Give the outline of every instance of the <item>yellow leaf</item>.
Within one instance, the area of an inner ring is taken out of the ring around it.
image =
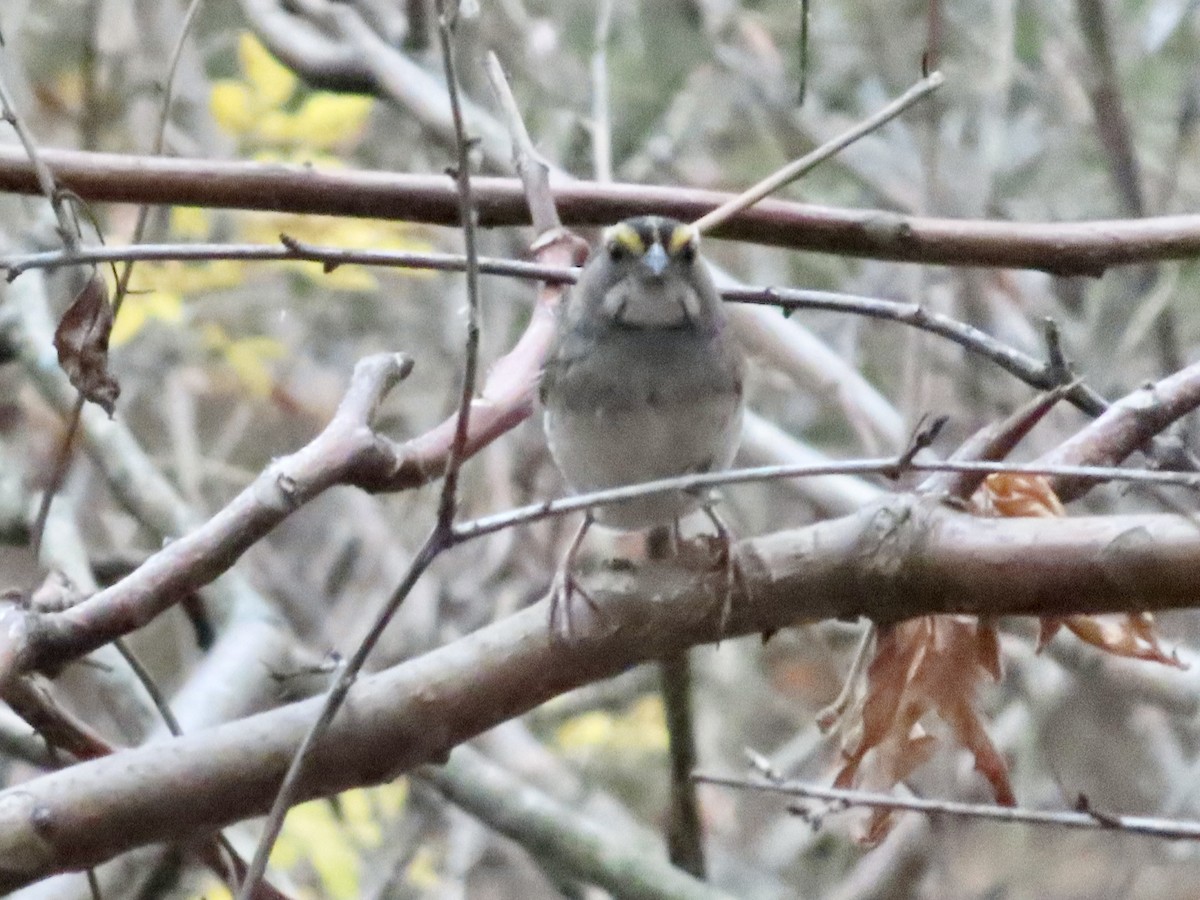
[[[602,711],[591,711],[574,717],[561,725],[557,733],[557,742],[562,749],[568,751],[618,750],[656,753],[667,749],[668,740],[661,698],[651,695],[639,699],[625,714],[617,715]]]
[[[406,872],[407,879],[411,885],[417,888],[428,891],[440,885],[442,880],[437,868],[435,855],[432,849],[427,846],[422,846],[415,853]]]
[[[563,750],[586,750],[606,746],[610,743],[614,729],[613,715],[602,711],[589,711],[565,721],[557,730],[557,743]]]
[[[276,339],[265,337],[251,337],[232,341],[224,348],[223,355],[226,362],[234,371],[245,387],[253,394],[260,397],[270,397],[275,381],[267,361],[280,358],[286,355],[286,348]]]
[[[184,265],[160,282],[162,289],[174,289],[183,294],[189,294],[237,287],[244,284],[246,264],[237,260],[214,260],[208,262]]]
[[[51,91],[61,105],[68,109],[76,110],[82,107],[85,93],[83,74],[76,68],[57,74],[51,87]]]
[[[144,309],[140,304],[133,302],[135,298],[130,297],[123,303],[120,311],[114,321],[109,340],[110,347],[117,347],[129,341],[141,331],[148,321],[148,317]]]
[[[360,844],[371,847],[378,846],[382,839],[382,828],[376,812],[371,792],[364,789],[353,789],[339,795],[339,802],[344,826],[349,828]]]
[[[286,144],[294,141],[294,118],[288,113],[278,110],[268,110],[261,115],[256,123],[254,132],[256,137],[270,144]]]
[[[351,844],[327,801],[315,800],[296,807],[288,813],[277,843],[271,855],[271,865],[283,871],[291,869],[303,859],[307,861],[317,873],[328,895],[339,900],[351,900],[359,896],[359,855],[356,848]]]
[[[204,322],[201,328],[201,334],[204,345],[211,350],[218,351],[222,351],[232,342],[227,333],[220,325],[210,322]]]
[[[656,751],[666,751],[669,741],[661,695],[651,694],[639,699],[623,722],[627,735],[626,747]]]
[[[360,95],[340,95],[319,91],[307,98],[293,116],[292,136],[306,146],[326,149],[340,144],[351,143],[360,137],[374,102],[372,98]]]
[[[295,91],[297,79],[294,73],[275,58],[251,32],[242,32],[239,38],[238,52],[241,68],[252,91],[256,94],[263,106],[278,107],[285,103]]]
[[[182,238],[205,239],[210,234],[211,226],[211,211],[200,207],[192,207],[178,206],[172,208],[170,216],[170,228],[173,233]]]
[[[313,263],[305,267],[304,274],[315,282],[332,289],[350,291],[372,292],[378,289],[378,281],[371,271],[364,267],[351,265],[339,266],[326,274],[321,264]]]
[[[234,900],[233,895],[225,884],[218,881],[214,878],[206,888],[200,893],[193,895],[193,900]]]
[[[116,318],[110,336],[110,346],[120,346],[133,338],[152,320],[173,324],[181,321],[183,316],[183,304],[182,297],[175,293],[159,291],[147,294],[131,294],[127,295]]]
[[[250,91],[243,82],[231,80],[218,80],[212,86],[209,99],[210,110],[219,127],[231,134],[242,135],[250,133],[257,125],[257,106]]]

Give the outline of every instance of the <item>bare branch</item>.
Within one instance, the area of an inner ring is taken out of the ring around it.
[[[957,266],[991,266],[1038,269],[1058,274],[1101,275],[1108,267],[1194,257],[1200,253],[1200,214],[1083,222],[1031,223],[907,216],[884,210],[841,209],[768,199],[723,224],[713,236],[758,244],[879,259]],[[40,154],[59,184],[88,201],[166,204],[388,218],[403,210],[406,221],[454,226],[458,221],[457,190],[446,176],[315,170],[301,166],[144,157],[45,149]],[[566,226],[606,225],[630,215],[652,212],[692,221],[731,199],[731,194],[678,187],[562,182],[553,187],[556,206]],[[482,227],[529,225],[531,219],[517,179],[481,178],[474,181]],[[0,192],[41,193],[35,173],[20,148],[0,147]]]
[[[693,777],[699,782],[735,788],[781,794],[807,800],[821,801],[839,809],[861,806],[1021,824],[1044,825],[1087,830],[1111,830],[1151,837],[1184,840],[1200,840],[1200,822],[1139,816],[1114,815],[1089,808],[1082,811],[1049,811],[944,800],[903,797],[862,791],[825,788],[792,781],[776,781],[758,776],[736,777],[697,772]]]
[[[583,616],[575,643],[555,642],[547,632],[545,601],[401,666],[359,680],[314,756],[299,793],[306,798],[391,779],[418,764],[443,760],[449,748],[564,691],[701,643],[827,618],[866,615],[881,621],[938,613],[1057,615],[1125,610],[1136,593],[1138,604],[1152,610],[1193,605],[1200,572],[1200,534],[1191,522],[1173,515],[1006,519],[979,519],[908,497],[898,497],[848,517],[744,542],[736,548],[747,591],[737,595],[728,629],[723,635],[712,604],[697,600],[725,590],[723,572],[697,574],[665,562],[644,567],[637,576],[611,571],[588,580],[588,590],[606,612],[603,621]],[[322,706],[319,698],[39,777],[0,795],[0,829],[11,838],[0,851],[0,890],[10,890],[53,871],[88,865],[139,845],[203,834],[267,809],[292,754]],[[97,822],[120,822],[121,827],[97,827]]]
[[[692,225],[702,234],[716,228],[739,212],[752,207],[761,200],[795,180],[863,137],[886,124],[942,85],[945,77],[939,72],[932,72],[898,98],[850,129],[762,180],[741,194],[695,221]]]
[[[513,161],[523,185],[534,229],[539,235],[560,228],[562,224],[549,185],[549,166],[537,152],[521,116],[520,111],[499,61],[494,53],[489,52],[486,58],[486,69],[490,83],[500,105],[511,136],[513,151]]]
[[[434,529],[411,563],[407,573],[379,611],[368,632],[339,671],[330,688],[321,711],[295,753],[266,820],[256,850],[238,894],[240,900],[252,900],[263,879],[269,856],[298,790],[305,767],[389,623],[431,562],[448,547],[458,500],[458,486],[461,467],[468,454],[469,419],[476,386],[480,332],[479,319],[478,256],[476,238],[476,212],[471,179],[471,145],[466,132],[452,42],[452,20],[443,0],[435,0],[438,22],[438,32],[451,109],[457,155],[455,178],[459,194],[460,220],[464,236],[468,306],[465,346],[465,360],[453,437],[447,458]]]

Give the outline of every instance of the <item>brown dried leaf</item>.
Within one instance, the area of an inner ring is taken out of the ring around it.
[[[1154,619],[1148,612],[1116,615],[1096,616],[1041,617],[1037,648],[1039,653],[1064,625],[1084,642],[1113,655],[1158,663],[1178,668],[1186,668],[1174,652],[1168,653],[1163,647],[1154,625]],[[1010,473],[995,473],[987,478],[976,497],[976,507],[991,514],[1006,517],[1065,517],[1065,509],[1045,477]]]
[[[980,623],[967,617],[938,616],[916,619],[881,629],[874,658],[866,671],[862,698],[850,715],[858,715],[843,749],[843,764],[834,781],[835,786],[886,790],[903,780],[931,756],[936,739],[926,733],[920,722],[927,713],[933,713],[948,726],[956,741],[974,755],[976,768],[987,779],[998,802],[1010,805],[1014,802],[1005,762],[988,738],[974,704],[975,687],[984,676],[998,678],[1001,672],[998,639],[993,622]],[[885,836],[893,821],[885,812],[871,815],[861,839],[872,844]]]
[[[991,675],[994,682],[999,683],[1003,678],[1003,662],[1000,652],[999,637],[996,622],[992,619],[980,618],[977,627],[976,641],[977,645],[976,654],[979,665]]]
[[[74,387],[80,391],[87,400],[97,403],[111,416],[120,390],[118,382],[108,371],[108,344],[113,322],[113,313],[104,282],[97,276],[92,276],[64,314],[55,332],[54,343],[60,365]]]
[[[1113,655],[1155,662],[1181,669],[1188,668],[1173,651],[1169,655],[1162,646],[1150,612],[1128,614],[1088,616],[1071,616],[1061,620],[1065,626],[1083,641]]]
[[[1045,476],[1019,473],[993,473],[987,477],[976,496],[976,506],[989,514],[1001,517],[1061,517],[1066,515],[1065,508],[1053,490],[1049,480]]]
[[[1036,647],[1036,652],[1040,653],[1061,629],[1064,623],[1062,618],[1049,616],[1039,618],[1039,632]]]

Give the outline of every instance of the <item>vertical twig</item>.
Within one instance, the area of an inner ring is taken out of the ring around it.
[[[810,5],[809,0],[801,0],[800,7],[799,60],[799,84],[797,98],[797,104],[802,107],[806,98],[809,61],[808,49],[809,45]],[[928,74],[927,70],[922,73]]]
[[[470,152],[473,142],[467,137],[451,42],[453,19],[447,15],[446,0],[436,0],[435,7],[438,18],[438,31],[454,127],[458,159],[455,174],[459,197],[460,223],[463,231],[466,262],[465,278],[468,301],[468,315],[464,370],[454,442],[448,459],[438,513],[438,528],[449,535],[455,509],[459,471],[465,454],[471,404],[476,388],[479,338],[479,272],[476,229],[477,217],[470,176]]]
[[[31,133],[16,110],[16,106],[5,79],[0,75],[0,112],[4,121],[14,129],[29,159],[42,193],[47,199],[56,218],[59,234],[66,250],[70,252],[78,251],[80,245],[78,224],[69,214],[62,194],[58,189],[51,171],[41,156]],[[5,46],[0,39],[0,47]]]
[[[522,182],[534,230],[541,236],[562,226],[549,184],[549,166],[538,154],[522,118],[517,104],[499,61],[494,52],[488,52],[486,59],[486,70],[490,84],[501,107],[512,145],[512,152],[514,165]]]
[[[700,879],[704,879],[706,867],[703,845],[703,830],[700,818],[696,783],[691,779],[697,760],[692,694],[692,675],[689,655],[686,651],[660,661],[660,682],[669,741],[670,783],[670,808],[667,825],[667,838],[669,858],[672,864]]]
[[[304,768],[319,739],[324,735],[354,682],[366,658],[393,615],[416,583],[444,547],[446,541],[436,527],[418,551],[404,577],[388,600],[384,610],[376,620],[366,638],[361,642],[352,658],[340,668],[337,676],[327,694],[322,710],[297,748],[264,824],[264,829],[237,896],[238,900],[253,900],[263,879],[270,854],[281,830],[287,812],[298,795]]]
[[[609,75],[607,57],[613,11],[613,0],[599,0],[593,52],[591,62],[591,107],[592,111],[591,124],[594,176],[596,181],[606,183],[612,181],[612,161]]]
[[[93,900],[103,900],[103,896],[99,882],[94,869],[87,869],[86,876]]]
[[[1102,0],[1076,0],[1077,16],[1084,41],[1092,60],[1092,74],[1088,90],[1097,132],[1108,162],[1109,171],[1121,201],[1121,207],[1128,216],[1143,217],[1147,212],[1139,162],[1134,146],[1132,131],[1123,98],[1106,5]],[[1184,364],[1177,334],[1175,313],[1167,306],[1155,319],[1159,368],[1164,373],[1178,371]],[[1157,277],[1157,266],[1147,265],[1136,269],[1132,279],[1133,294],[1144,299]]]
[[[294,755],[265,822],[263,832],[238,895],[238,900],[251,900],[263,878],[270,853],[281,830],[287,812],[298,795],[305,766],[319,740],[325,734],[379,638],[412,589],[436,557],[453,543],[452,527],[457,501],[458,477],[466,454],[470,411],[477,380],[479,333],[478,258],[476,236],[476,213],[470,178],[470,155],[473,142],[466,135],[451,41],[455,17],[447,12],[445,0],[436,0],[439,39],[456,135],[457,163],[454,174],[459,191],[461,223],[464,233],[468,311],[464,372],[454,437],[446,465],[436,524],[355,652],[339,672],[327,694],[323,708]]]
[[[31,545],[35,553],[39,550],[51,502],[60,489],[71,461],[72,451],[86,399],[80,390],[68,421],[68,425],[49,480],[43,494],[32,531]],[[163,87],[163,97],[152,155],[161,155],[165,141],[165,132],[169,117],[175,76],[186,38],[203,0],[192,0],[185,14],[169,63]],[[135,260],[129,259],[125,263],[117,280],[112,306],[112,314],[114,323],[128,290]],[[142,242],[150,207],[143,204],[139,209],[131,241],[132,245]],[[78,251],[77,230],[70,230],[64,240],[67,250]],[[57,197],[49,169],[43,165],[53,197]],[[52,198],[62,231],[63,225],[62,211]],[[29,143],[28,148],[36,171],[39,165]],[[10,104],[5,100],[6,111]]]
[[[921,71],[924,76],[939,67],[940,62],[942,39],[942,25],[941,0],[928,0],[926,46],[921,61]]]

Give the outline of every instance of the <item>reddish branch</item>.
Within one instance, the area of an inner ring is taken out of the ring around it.
[[[721,226],[713,236],[797,249],[930,264],[1032,268],[1063,274],[1100,274],[1110,266],[1194,257],[1200,252],[1200,214],[1074,223],[1027,223],[911,217],[880,210],[847,210],[768,199]],[[128,156],[45,149],[40,155],[60,185],[89,201],[188,205],[386,218],[450,226],[458,223],[457,196],[453,180],[445,176],[342,171],[318,172],[298,166]],[[630,215],[653,212],[692,221],[730,199],[730,194],[685,188],[575,182],[554,185],[554,199],[566,226],[605,225]],[[520,183],[514,178],[480,178],[473,181],[482,227],[528,225],[529,215]],[[20,147],[0,147],[0,191],[32,194],[40,191],[31,165]]]
[[[1200,363],[1195,363],[1153,384],[1142,388],[1113,403],[1102,415],[1038,460],[1042,463],[1051,464],[1084,465],[1100,463],[1115,465],[1140,449],[1147,447],[1153,438],[1200,405]],[[1078,498],[1096,483],[1086,479],[1057,478],[1052,481],[1055,491],[1064,502]]]
[[[285,517],[332,485],[348,484],[372,491],[399,490],[420,486],[443,475],[453,440],[456,416],[406,443],[397,444],[371,430],[370,423],[376,405],[412,364],[404,357],[386,354],[363,360],[356,368],[349,389],[330,425],[304,449],[278,460],[213,517],[167,545],[127,577],[65,612],[34,615],[12,601],[0,608],[0,622],[8,623],[0,637],[0,684],[22,671],[51,668],[88,652],[149,622],[179,599],[216,578]],[[553,310],[562,286],[544,286],[529,325],[513,350],[495,364],[472,408],[466,454],[472,454],[529,416],[533,409],[537,378],[553,328]],[[564,233],[538,247],[541,262],[562,266],[580,263],[582,245]]]

